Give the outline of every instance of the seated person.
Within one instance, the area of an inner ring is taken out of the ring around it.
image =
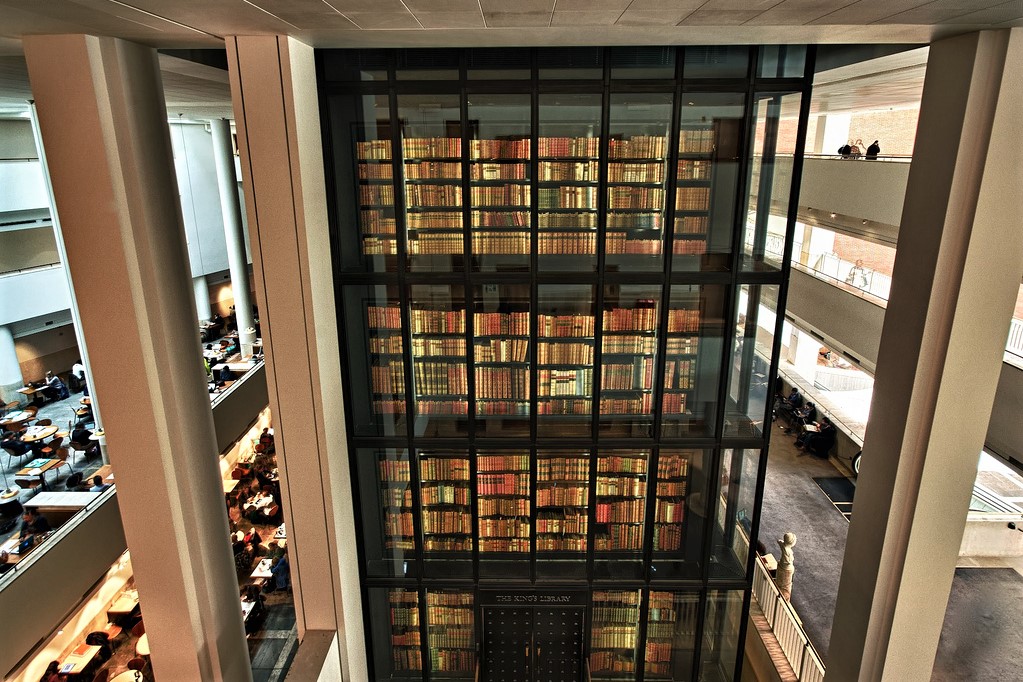
[[[102,477],[98,475],[92,477],[92,486],[88,492],[96,493],[103,492],[111,486],[104,483]]]
[[[804,399],[798,388],[793,387],[788,397],[779,399],[776,403],[775,407],[776,415],[781,416],[787,421],[791,423],[795,411],[804,405]]]
[[[40,514],[37,509],[30,507],[26,508],[22,517],[23,522],[21,528],[21,537],[24,538],[30,535],[40,535],[48,532],[52,530],[51,526],[47,519]]]
[[[8,451],[13,456],[23,456],[29,453],[32,449],[30,444],[24,443],[17,434],[13,432],[8,432],[0,443],[0,448]]]
[[[797,440],[796,447],[798,448],[802,447],[812,454],[822,458],[827,458],[831,449],[833,448],[837,440],[837,431],[833,423],[826,417],[822,417],[818,427],[818,432],[813,432],[807,431]]]
[[[233,372],[227,364],[224,364],[219,371],[218,379],[222,382],[232,381],[234,378]]]
[[[93,432],[85,427],[85,422],[79,422],[74,428],[70,436],[70,442],[73,443],[83,445],[89,445],[95,441],[90,441]]]
[[[15,567],[15,563],[10,560],[10,556],[8,552],[2,551],[0,554],[0,575],[2,575]]]
[[[254,527],[250,527],[248,533],[243,536],[242,541],[245,544],[260,544],[262,541],[261,537],[258,532]]]
[[[259,438],[259,443],[264,446],[264,454],[271,454],[274,450],[274,435],[270,433],[268,428],[264,428]]]
[[[818,412],[814,403],[808,401],[803,407],[796,410],[793,414],[793,420],[788,428],[784,429],[786,433],[790,434],[794,431],[803,432],[806,424],[817,422]]]
[[[267,550],[266,556],[272,561],[276,562],[279,558],[285,554],[286,550],[282,541],[278,541],[274,542],[271,542]]]
[[[67,399],[70,395],[70,391],[61,379],[50,371],[46,372],[46,385],[45,392],[52,401]]]
[[[290,568],[286,553],[278,559],[276,563],[271,569],[272,578],[264,588],[266,592],[272,592],[278,590],[286,590],[290,585]]]

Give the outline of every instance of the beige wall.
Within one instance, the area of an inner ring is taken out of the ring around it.
[[[0,232],[0,273],[10,272],[21,269],[26,269],[60,262],[52,227],[41,227],[29,229]]]
[[[211,277],[207,277],[210,299],[211,311],[226,317],[231,313],[230,309],[234,304],[234,299],[232,287],[232,283],[229,277],[220,281],[210,281]],[[255,287],[252,273],[250,273],[249,280],[249,292],[255,292]],[[253,294],[250,299],[255,302],[255,295]],[[218,275],[222,277],[225,275]]]
[[[15,339],[15,347],[25,382],[43,380],[48,369],[57,373],[67,373],[80,356],[73,328],[70,324]]]

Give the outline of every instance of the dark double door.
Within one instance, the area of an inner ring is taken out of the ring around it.
[[[482,682],[581,682],[583,678],[583,647],[584,607],[506,606],[484,606],[483,611],[483,653]]]

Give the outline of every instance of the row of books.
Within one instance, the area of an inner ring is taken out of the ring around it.
[[[361,180],[393,180],[393,170],[391,165],[387,164],[374,164],[360,163],[358,166],[358,178]]]
[[[424,505],[448,504],[457,505],[468,505],[470,502],[470,492],[468,487],[456,485],[434,485],[422,487],[421,496]]]
[[[589,464],[587,453],[582,453],[582,457],[574,458],[541,458],[537,460],[537,478],[541,481],[584,481],[588,478]]]
[[[504,163],[473,163],[470,167],[470,179],[480,181],[507,180],[523,180],[527,179],[528,166],[526,164]]]
[[[446,536],[426,536],[423,541],[423,549],[427,552],[471,552],[473,548],[473,541],[471,537]]]
[[[710,195],[710,189],[706,187],[679,187],[676,196],[676,210],[687,211],[705,211],[709,209]]]
[[[426,415],[432,414],[437,415],[464,415],[468,413],[468,402],[465,400],[456,400],[447,399],[438,401],[426,400],[421,400],[417,402],[416,408],[419,414]],[[430,396],[423,396],[422,397],[427,398]]]
[[[475,254],[515,254],[528,255],[530,251],[530,237],[529,233],[518,234],[496,233],[472,233],[472,249]]]
[[[645,499],[631,499],[614,502],[598,502],[596,506],[596,514],[595,519],[597,523],[641,523],[645,515]]]
[[[609,648],[628,649],[635,649],[638,637],[637,626],[598,626],[595,620],[591,633],[591,649]],[[615,622],[629,622],[620,620]]]
[[[667,355],[696,355],[698,347],[698,337],[674,337],[667,339],[666,348]]]
[[[539,137],[538,142],[538,154],[542,157],[595,157],[599,155],[600,138],[592,137],[573,138],[568,137]]]
[[[658,499],[655,510],[655,522],[660,523],[681,523],[684,515],[684,503],[667,501]]]
[[[673,551],[677,550],[681,547],[682,535],[682,527],[676,524],[666,524],[664,525],[655,525],[653,536],[653,549],[656,551]]]
[[[420,462],[420,478],[425,481],[450,481],[455,480],[468,481],[470,476],[470,468],[468,459],[458,458],[422,458]]]
[[[599,403],[599,410],[602,415],[641,415],[648,416],[652,415],[653,398],[651,394],[647,394],[637,398],[602,398]]]
[[[537,351],[537,361],[539,365],[578,364],[592,364],[594,350],[592,345],[584,343],[550,343],[539,340]]]
[[[620,209],[647,209],[654,212],[662,212],[664,203],[665,190],[659,188],[614,186],[608,188],[608,202],[607,206],[609,210]],[[688,189],[707,189],[705,188],[684,188]]]
[[[528,353],[528,341],[524,339],[491,339],[484,341],[476,340],[475,345],[475,363],[526,362]],[[477,327],[477,334],[491,335],[491,333],[481,333]]]
[[[617,476],[599,475],[597,479],[596,491],[598,496],[605,497],[640,497],[645,496],[647,487],[646,479],[632,476]]]
[[[481,552],[499,552],[528,553],[530,550],[530,543],[528,539],[518,538],[480,538],[479,545]]]
[[[420,395],[460,395],[468,392],[466,367],[445,362],[415,361],[414,366],[416,391]]]
[[[530,155],[530,140],[528,136],[524,138],[511,140],[507,139],[470,140],[470,158],[477,159],[481,158],[516,159],[528,159]]]
[[[482,211],[474,210],[471,214],[471,226],[475,229],[490,227],[517,227],[528,228],[530,221],[528,211]]]
[[[552,315],[540,314],[538,318],[538,335],[542,337],[554,338],[573,337],[592,337],[594,332],[594,319],[592,315]]]
[[[663,497],[683,497],[686,493],[686,481],[666,481],[662,479],[658,482],[657,489],[658,496]]]
[[[410,207],[458,207],[462,201],[462,191],[459,185],[420,185],[405,185],[405,202]]]
[[[529,480],[528,475],[506,473],[502,474],[481,474],[477,474],[477,490],[479,495],[529,495]]]
[[[565,162],[561,161],[540,161],[538,170],[540,182],[568,181],[573,182],[597,182],[599,175],[598,161]],[[589,156],[588,153],[581,156]]]
[[[713,130],[709,128],[702,128],[698,129],[683,129],[680,134],[678,151],[685,154],[700,153],[709,153],[714,150],[715,140],[715,134]]]
[[[605,252],[609,254],[624,255],[655,255],[661,253],[661,244],[660,240],[654,239],[631,239],[624,233],[614,233],[608,232],[606,236],[605,245]]]
[[[461,155],[461,139],[450,137],[432,137],[428,138],[402,138],[403,155],[407,158],[446,158],[457,157]]]
[[[541,213],[538,214],[538,229],[545,229],[572,228],[589,228],[596,229],[597,225],[597,217],[595,213]]]
[[[565,369],[561,370],[541,369],[538,373],[537,395],[554,397],[563,396],[582,396],[589,395],[592,391],[592,369]]]
[[[530,412],[528,401],[492,400],[494,401],[478,402],[476,410],[478,416],[528,416]]]
[[[662,413],[671,415],[682,414],[686,413],[686,394],[682,393],[664,393],[662,401]]]
[[[688,474],[689,460],[688,456],[677,454],[666,454],[662,453],[659,459],[658,466],[658,477],[662,480],[669,478],[685,478]]]
[[[521,369],[499,368],[483,368],[475,368],[476,398],[484,398],[522,400],[529,400],[529,383],[527,373]]]
[[[544,187],[538,190],[537,205],[539,210],[560,208],[565,209],[597,209],[597,187],[583,187],[565,186],[567,187],[548,188]]]
[[[377,399],[372,401],[372,407],[375,414],[404,414],[406,410],[406,405],[404,399],[397,399],[381,400]]]
[[[626,364],[606,363],[602,365],[601,382],[601,388],[607,390],[649,390],[653,388],[653,381],[654,359],[651,357],[639,358],[635,363]]]
[[[555,415],[566,416],[570,415],[583,416],[589,415],[591,407],[591,403],[589,399],[578,399],[550,398],[537,402],[537,415]]]
[[[568,506],[583,507],[588,504],[588,488],[584,486],[575,486],[565,487],[559,486],[555,487],[538,488],[536,492],[536,501],[537,507],[563,507]]]
[[[374,354],[385,354],[400,355],[403,351],[402,336],[394,335],[396,336],[378,337],[372,337],[369,339],[370,345],[370,352]]]
[[[471,519],[468,513],[450,511],[424,510],[421,516],[424,533],[435,533],[450,534],[471,533]]]
[[[678,163],[678,170],[677,174],[680,181],[704,181],[710,179],[711,169],[711,161],[706,160],[688,159],[680,159]]]
[[[640,601],[640,595],[638,591],[634,590],[615,590],[611,591],[606,591],[594,592],[592,598],[594,604],[602,602],[611,602],[623,605],[633,606],[638,608]],[[638,609],[636,612],[636,620],[638,620]]]
[[[690,360],[668,360],[665,366],[665,375],[664,388],[671,389],[692,389],[695,383],[695,364]]]
[[[481,517],[492,516],[528,516],[530,513],[530,504],[527,498],[524,497],[520,498],[481,498],[478,502],[478,512]]]
[[[477,459],[477,470],[481,472],[504,472],[513,471],[518,472],[529,471],[531,455],[527,454],[507,454],[505,455],[479,455]]]
[[[432,669],[437,672],[465,673],[466,677],[474,669],[476,657],[476,652],[460,649],[431,649],[430,653]]]
[[[407,226],[410,231],[425,229],[462,229],[462,212],[451,211],[451,212],[414,213],[406,215],[406,222]]]
[[[466,352],[466,344],[464,338],[414,338],[411,340],[413,357],[442,355],[455,356],[464,356]]]
[[[414,535],[412,512],[401,512],[387,511],[384,516],[384,531],[386,535],[410,538]]]
[[[470,648],[472,644],[472,630],[463,628],[446,628],[444,631],[436,634],[432,632],[429,641],[431,647],[440,649],[451,648]]]
[[[658,162],[634,163],[608,163],[608,182],[617,182],[660,183],[665,180],[665,163]]]
[[[385,506],[401,508],[412,508],[412,492],[410,487],[401,488],[389,486],[383,486],[381,490],[381,500]]]
[[[384,211],[377,209],[365,209],[361,211],[361,223],[364,234],[382,234],[391,235],[396,234],[396,221],[394,217],[387,216]]]
[[[667,145],[667,136],[635,136],[627,139],[612,138],[609,143],[609,158],[662,158],[666,155]]]
[[[663,214],[659,212],[637,214],[631,213],[609,213],[607,217],[607,229],[624,228],[642,230],[661,230],[663,226]]]
[[[595,536],[595,550],[600,551],[637,551],[642,550],[643,542],[643,533],[642,518],[624,523],[611,523],[606,525],[606,530]]]
[[[528,520],[518,517],[496,518],[487,517],[479,519],[479,533],[481,537],[516,538],[530,538],[530,524]]]
[[[496,313],[498,312],[489,313],[475,312],[473,318],[475,334],[479,336],[527,336],[529,332],[529,312]]]
[[[382,160],[391,159],[391,140],[370,140],[357,142],[357,155],[359,159],[378,160]]]
[[[673,244],[673,253],[677,255],[704,255],[707,251],[707,245],[705,241],[697,240],[676,240]]]
[[[468,603],[463,601],[467,595],[429,592],[428,597],[428,609],[427,613],[428,625],[433,626],[473,626],[473,609],[470,595]]]
[[[446,333],[465,333],[465,310],[436,310],[412,309],[410,315],[412,333],[416,334],[425,333],[429,334]]]
[[[359,198],[360,204],[367,205],[382,205],[391,206],[394,202],[394,193],[393,186],[389,185],[363,185],[359,187]]]
[[[700,311],[688,309],[674,309],[669,311],[668,316],[668,327],[667,329],[669,333],[686,332],[699,332],[701,318]]]
[[[382,480],[389,482],[406,483],[410,481],[410,473],[409,462],[406,460],[389,460],[385,459],[378,462],[378,469]]]
[[[404,164],[404,176],[406,180],[416,180],[437,179],[456,180],[461,178],[461,164],[457,162],[441,162],[421,161],[423,162],[407,163]]]
[[[592,673],[631,673],[635,672],[635,661],[621,655],[608,651],[594,651],[590,653],[589,663],[589,667]]]
[[[572,515],[562,518],[537,518],[536,523],[536,530],[537,534],[561,535],[568,534],[583,535],[587,534],[588,524],[588,518],[584,515],[581,514],[577,515]]]
[[[474,206],[518,206],[529,207],[531,202],[530,189],[527,185],[517,184],[508,185],[476,186],[471,187],[471,199]]]
[[[397,240],[393,239],[386,239],[374,237],[364,237],[362,251],[366,255],[397,255]]]
[[[653,331],[658,324],[656,300],[637,300],[633,308],[614,308],[604,311],[602,328],[606,331],[629,331],[633,330],[646,331]]]
[[[455,255],[464,253],[463,237],[459,234],[428,234],[419,234],[416,238],[408,240],[409,252],[412,255]]]
[[[592,255],[596,253],[596,246],[597,238],[595,233],[540,233],[538,237],[538,254],[543,255]]]
[[[610,335],[603,337],[602,347],[605,354],[632,354],[641,355],[654,353],[656,349],[656,337],[649,335],[632,336],[626,335]]]
[[[538,536],[536,540],[536,547],[538,552],[585,552],[587,548],[587,538],[574,536],[564,537],[545,535],[547,536]]]
[[[388,536],[385,541],[385,549],[406,552],[410,552],[414,551],[415,542],[411,537],[392,537]]]
[[[367,312],[368,326],[373,329],[391,329],[398,330],[402,328],[400,308],[394,306],[367,306]]]

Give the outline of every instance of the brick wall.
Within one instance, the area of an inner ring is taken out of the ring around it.
[[[836,233],[834,243],[834,252],[843,260],[854,263],[861,258],[865,267],[880,273],[890,276],[894,265],[895,249],[868,241]]]
[[[897,110],[869,112],[854,114],[851,119],[849,136],[852,141],[863,139],[862,153],[875,139],[879,141],[882,155],[912,155],[919,113],[919,108]]]

